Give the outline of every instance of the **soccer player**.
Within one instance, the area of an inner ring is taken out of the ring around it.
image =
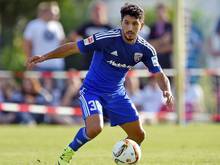
[[[73,140],[64,150],[58,161],[58,165],[69,165],[73,155],[79,148],[89,141],[97,136],[103,130],[103,116],[107,116],[109,118],[111,126],[119,125],[127,134],[127,138],[132,139],[139,144],[145,139],[145,132],[141,124],[137,111],[125,92],[124,83],[126,73],[137,63],[142,62],[146,65],[149,71],[154,74],[166,100],[167,105],[172,106],[173,102],[173,97],[171,92],[169,80],[163,72],[158,62],[156,51],[154,49],[150,44],[138,35],[139,32],[144,24],[144,11],[138,6],[134,4],[125,4],[121,9],[121,28],[95,34],[83,40],[68,43],[48,53],[41,56],[33,56],[28,62],[28,67],[32,67],[36,64],[51,59],[58,58],[62,58],[78,52],[84,53],[93,52],[94,54],[91,65],[79,93],[80,97],[81,105],[85,126],[80,129]]]

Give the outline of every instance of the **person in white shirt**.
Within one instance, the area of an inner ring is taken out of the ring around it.
[[[142,98],[140,99],[142,102],[142,110],[140,113],[140,117],[141,115],[142,122],[146,123],[153,124],[158,122],[157,115],[159,111],[160,113],[161,108],[165,105],[165,101],[163,97],[163,95],[159,87],[156,82],[156,78],[153,76],[152,76],[147,79],[149,79],[147,84],[142,91]]]
[[[65,36],[63,28],[60,22],[58,21],[59,17],[59,8],[57,3],[55,2],[43,2],[39,4],[38,9],[38,18],[35,19],[29,22],[26,27],[24,33],[24,50],[27,58],[37,55],[46,53],[58,47],[64,40]],[[35,67],[34,70],[45,71],[63,70],[64,68],[64,60],[62,59],[53,59],[53,60],[42,63]]]

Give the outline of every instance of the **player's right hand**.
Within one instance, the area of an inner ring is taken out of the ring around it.
[[[27,68],[28,69],[32,69],[36,64],[44,61],[45,59],[45,57],[43,56],[33,56],[29,58],[27,62],[27,66],[26,64]]]
[[[174,104],[174,98],[171,92],[167,91],[163,91],[163,95],[166,99],[166,105],[171,108],[173,108]]]

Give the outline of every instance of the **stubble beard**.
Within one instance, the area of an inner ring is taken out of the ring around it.
[[[134,42],[136,39],[136,37],[132,38],[127,37],[126,33],[124,33],[124,38],[129,42]]]

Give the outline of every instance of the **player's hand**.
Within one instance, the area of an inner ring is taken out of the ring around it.
[[[163,95],[166,99],[166,105],[172,108],[174,104],[174,98],[171,92],[167,91],[163,91]]]
[[[27,62],[27,68],[30,69],[31,69],[38,63],[45,61],[45,56],[33,56],[29,58]]]

